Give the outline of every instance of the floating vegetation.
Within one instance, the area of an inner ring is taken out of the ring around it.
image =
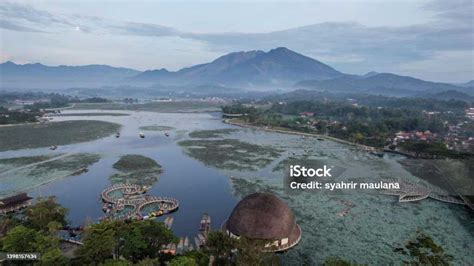
[[[151,126],[143,126],[139,128],[140,130],[151,131],[169,131],[174,129],[173,127],[167,126],[153,125],[149,125]]]
[[[453,260],[453,256],[444,253],[444,249],[440,246],[435,243],[431,237],[427,235],[420,231],[418,231],[416,237],[413,239],[408,241],[404,248],[395,248],[393,251],[410,257],[409,261],[404,261],[404,265],[450,265],[452,260]]]
[[[186,112],[196,112],[219,111],[221,108],[221,103],[208,102],[202,101],[174,101],[170,102],[152,102],[131,104],[111,102],[101,103],[76,103],[72,109],[79,110],[92,110],[96,109],[113,110],[137,110],[141,111],[162,112],[166,113],[175,112],[183,113]]]
[[[123,155],[113,166],[114,169],[118,170],[118,172],[111,176],[110,179],[112,183],[127,183],[140,185],[145,186],[151,186],[157,182],[158,178],[162,171],[162,167],[157,162],[150,158],[140,155]]]
[[[265,184],[260,180],[249,181],[249,180],[242,178],[232,177],[231,180],[234,190],[234,195],[238,198],[242,198],[250,194],[258,192],[265,192],[272,193],[279,188]]]
[[[36,163],[51,159],[57,156],[62,155],[60,154],[56,154],[54,155],[44,155],[34,156],[18,157],[12,158],[0,159],[0,175],[4,172],[9,171],[18,167],[22,167],[27,165]]]
[[[189,134],[190,137],[193,138],[219,138],[223,136],[224,135],[228,135],[232,133],[233,132],[238,131],[238,129],[227,128],[228,129],[203,130],[197,130],[190,133]]]
[[[92,113],[63,113],[59,115],[53,115],[56,116],[62,116],[66,117],[71,116],[129,116],[130,114],[121,113],[103,112],[98,112]]]
[[[202,162],[207,165],[222,169],[235,170],[258,170],[268,165],[276,158],[280,156],[281,150],[279,150],[270,146],[258,145],[249,143],[234,139],[229,139],[207,140],[200,139],[198,140],[185,140],[178,143],[185,148],[188,155]]]
[[[9,141],[0,141],[0,151],[32,148],[47,147],[53,145],[65,145],[74,143],[85,142],[106,137],[118,131],[122,127],[118,124],[104,121],[81,120],[71,121],[54,122],[43,124],[32,124],[3,127],[0,128],[0,139]]]
[[[78,153],[76,154],[64,154],[53,157],[49,156],[22,157],[6,159],[10,161],[23,162],[27,161],[32,163],[22,165],[4,172],[0,174],[0,178],[2,185],[0,188],[0,196],[19,191],[24,191],[31,188],[59,179],[74,175],[78,175],[87,171],[89,166],[100,160],[100,155],[88,153]]]
[[[95,163],[99,161],[101,157],[99,154],[85,153],[79,153],[62,157],[58,159],[45,162],[34,166],[28,174],[28,176],[32,176],[32,177],[44,175],[51,171],[65,171],[69,172],[78,173],[82,170]]]

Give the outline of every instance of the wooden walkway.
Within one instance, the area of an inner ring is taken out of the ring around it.
[[[399,189],[394,189],[382,190],[383,194],[399,196],[399,202],[412,202],[422,200],[427,198],[431,198],[440,201],[456,204],[467,205],[465,201],[457,198],[450,195],[445,191],[437,187],[432,186],[422,183],[417,183],[406,181],[393,181],[393,180],[389,182],[399,182]]]

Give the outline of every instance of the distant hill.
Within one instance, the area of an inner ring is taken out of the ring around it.
[[[182,69],[176,72],[152,71],[147,71],[135,77],[134,80],[139,81],[146,81],[180,83],[184,82],[193,83],[212,83],[225,85],[250,87],[254,86],[277,85],[289,85],[301,80],[309,79],[324,80],[339,77],[345,75],[331,67],[316,60],[297,53],[286,48],[280,47],[267,52],[259,51],[237,52],[228,54],[220,57],[210,63],[202,64]]]
[[[67,66],[62,65],[58,66],[48,66],[37,63],[33,64],[16,64],[9,61],[4,63],[0,64],[0,84],[2,88],[11,87],[56,88],[66,86],[71,87],[76,86],[99,85],[114,83],[123,79],[135,76],[141,72],[139,71],[127,68],[120,68],[103,65]]]
[[[455,85],[463,87],[474,87],[474,80],[472,80],[465,83],[455,84],[453,85]]]
[[[474,102],[474,96],[458,91],[454,90],[450,90],[448,91],[444,91],[433,94],[427,94],[419,95],[425,98],[430,98],[440,100],[456,100],[468,102]]]
[[[100,88],[106,90],[114,87],[147,88],[151,90],[170,91],[184,93],[238,93],[242,88],[254,90],[260,93],[281,90],[286,91],[290,88],[336,93],[356,93],[377,94],[391,96],[419,96],[423,94],[431,95],[448,91],[452,93],[456,91],[474,96],[473,81],[463,84],[451,84],[426,81],[412,77],[372,71],[362,76],[345,74],[317,60],[300,54],[284,47],[279,47],[266,52],[260,50],[236,52],[221,56],[211,62],[192,66],[176,71],[169,71],[163,68],[141,72],[133,69],[113,67],[104,65],[66,66],[46,66],[38,63],[21,65],[10,62],[0,63],[0,89],[33,88],[43,89],[92,88]]]
[[[301,81],[295,84],[296,88],[325,90],[335,92],[361,92],[375,94],[380,94],[396,96],[412,96],[423,92],[434,93],[445,91],[458,91],[471,94],[472,90],[469,88],[465,88],[446,83],[440,83],[427,81],[407,76],[402,76],[389,73],[377,73],[375,74],[367,75],[356,77],[347,75],[342,77],[329,80],[311,80]]]

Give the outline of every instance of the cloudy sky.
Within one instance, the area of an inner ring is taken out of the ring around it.
[[[226,53],[245,50],[266,50],[283,46],[319,60],[347,73],[362,74],[370,71],[389,72],[437,81],[454,82],[463,82],[474,79],[474,1],[469,0],[379,1],[372,0],[358,1],[253,1],[249,0],[231,1],[110,1],[62,1],[0,1],[0,62],[11,60],[18,63],[39,62],[48,65],[62,65],[104,64],[134,68],[139,70],[165,68],[172,70],[210,61]]]

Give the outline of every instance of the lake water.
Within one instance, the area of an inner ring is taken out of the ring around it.
[[[1,152],[0,157],[16,157],[43,154],[88,152],[101,154],[101,161],[89,167],[88,173],[59,180],[34,189],[28,193],[37,196],[55,195],[61,204],[70,210],[69,219],[75,225],[81,224],[88,218],[95,220],[103,215],[101,209],[100,192],[111,183],[108,178],[116,171],[111,166],[124,154],[139,154],[152,158],[162,165],[164,171],[148,193],[157,196],[171,196],[180,201],[180,209],[172,214],[174,218],[173,231],[179,236],[195,237],[203,212],[211,215],[214,229],[220,227],[240,198],[248,193],[258,191],[271,191],[286,201],[294,211],[303,232],[303,237],[299,245],[281,256],[285,264],[305,263],[312,264],[322,263],[327,257],[340,257],[359,263],[380,265],[399,261],[406,257],[392,250],[407,242],[420,230],[428,234],[450,254],[454,256],[456,264],[468,265],[474,261],[472,250],[474,243],[472,217],[463,207],[427,199],[419,202],[402,204],[397,202],[395,197],[361,192],[344,194],[327,192],[315,193],[287,193],[283,183],[284,171],[273,171],[279,162],[287,158],[307,155],[311,158],[342,169],[336,180],[374,180],[385,177],[401,177],[414,181],[418,180],[398,163],[399,157],[387,156],[380,158],[372,156],[348,146],[329,141],[319,141],[315,139],[247,129],[242,129],[225,137],[262,145],[269,145],[282,150],[281,156],[268,165],[254,171],[235,170],[208,166],[203,162],[190,157],[177,142],[189,138],[187,134],[192,131],[233,127],[222,123],[219,113],[160,113],[115,111],[119,113],[129,113],[131,116],[57,117],[55,121],[88,119],[109,121],[122,124],[121,135],[118,139],[113,136],[85,143],[62,146],[53,152],[46,148]],[[144,131],[146,138],[139,138],[140,127],[149,125],[172,126],[167,138],[162,131]],[[248,181],[247,185],[234,189],[230,176]],[[345,216],[337,214],[347,207],[348,202],[352,206]],[[102,112],[99,110],[89,110],[87,112]],[[66,113],[84,112],[71,110]]]

